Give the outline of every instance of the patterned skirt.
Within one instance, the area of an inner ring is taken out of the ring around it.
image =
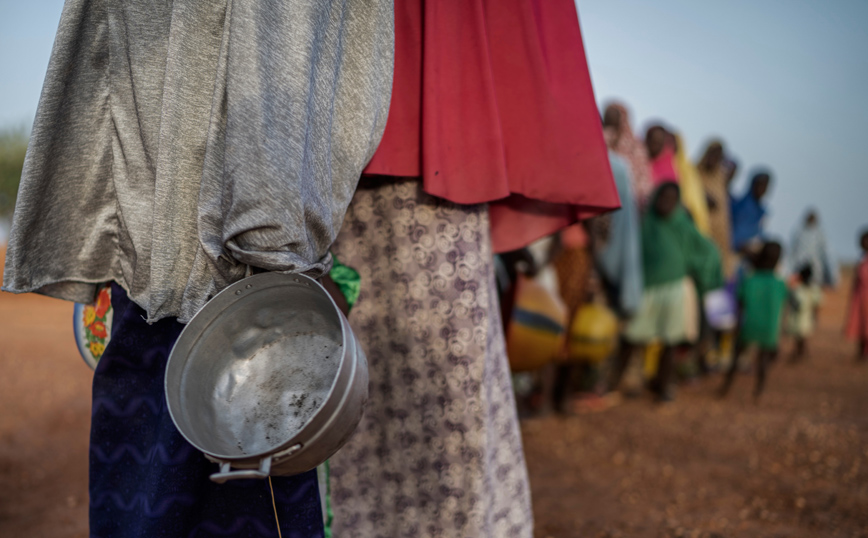
[[[362,292],[349,318],[367,353],[371,378],[370,397],[365,415],[354,437],[331,461],[335,535],[391,538],[440,536],[478,538],[532,537],[530,493],[495,288],[487,206],[464,206],[453,204],[423,193],[420,183],[412,180],[362,183],[352,202],[334,249],[340,260],[361,272]]]
[[[209,475],[217,471],[217,466],[209,461],[180,435],[169,416],[164,395],[164,374],[169,353],[184,326],[169,317],[149,326],[144,319],[145,312],[131,301],[120,287],[113,284],[111,298],[114,313],[111,338],[98,364],[93,383],[93,402],[90,453],[90,532],[92,538],[147,538],[164,537],[203,538],[208,537],[261,538],[278,536],[269,483],[264,480],[239,480],[217,485],[209,480]],[[315,470],[298,476],[273,478],[275,501],[283,538],[323,537],[323,519]]]

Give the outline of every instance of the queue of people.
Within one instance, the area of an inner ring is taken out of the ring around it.
[[[767,200],[774,180],[770,170],[755,169],[744,192],[734,192],[732,184],[739,168],[721,140],[710,140],[698,161],[690,161],[679,133],[661,123],[648,127],[643,140],[635,136],[626,105],[617,102],[606,105],[601,118],[622,208],[611,215],[590,220],[582,227],[588,239],[551,257],[535,260],[539,266],[550,260],[557,268],[558,282],[548,291],[562,296],[566,306],[561,324],[566,335],[553,353],[540,346],[539,354],[550,353],[558,366],[550,373],[518,375],[541,380],[535,385],[524,381],[522,391],[531,395],[531,408],[569,410],[597,401],[616,401],[612,394],[636,392],[637,383],[650,389],[659,401],[673,400],[676,377],[726,372],[719,394],[725,396],[742,366],[742,356],[751,348],[756,348],[756,398],[764,391],[768,369],[780,354],[782,334],[793,340],[791,362],[804,361],[825,290],[839,283],[838,267],[824,237],[816,210],[808,211],[787,249],[766,233]],[[864,299],[866,277],[857,272],[846,333],[860,344],[860,356],[865,354]],[[619,331],[594,334],[582,306],[602,301],[619,318]],[[617,340],[606,360],[575,355],[573,341]],[[585,372],[589,363],[594,363],[592,379],[575,382],[569,364],[582,364]],[[528,308],[520,296],[508,300],[520,310]],[[571,399],[563,386],[570,385],[580,396]],[[593,267],[577,263],[585,252]],[[640,353],[644,366],[630,367]],[[556,319],[558,311],[538,312]],[[501,286],[506,296],[511,295],[507,284]],[[515,340],[522,335],[512,330]]]

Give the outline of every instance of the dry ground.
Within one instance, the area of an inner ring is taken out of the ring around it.
[[[719,375],[681,388],[675,403],[660,407],[643,398],[597,414],[566,418],[551,417],[523,422],[524,439],[533,489],[537,537],[868,537],[868,364],[855,363],[855,346],[840,337],[847,297],[842,292],[829,296],[821,314],[819,329],[806,362],[795,366],[787,365],[785,354],[772,369],[762,401],[756,405],[750,396],[754,377],[740,375],[728,400],[720,401],[715,396]],[[789,353],[789,342],[784,343],[783,352]]]
[[[681,389],[676,403],[659,408],[642,398],[598,414],[525,420],[523,427],[533,490],[538,537],[657,537],[672,536],[741,537],[868,537],[868,367],[853,363],[853,346],[839,338],[845,298],[839,294],[829,298],[808,362],[796,367],[780,364],[771,371],[766,398],[757,406],[749,398],[750,379],[741,377],[728,401],[715,400],[716,377]],[[0,537],[78,538],[87,536],[87,452],[91,373],[78,356],[71,334],[71,304],[36,296],[0,295]]]

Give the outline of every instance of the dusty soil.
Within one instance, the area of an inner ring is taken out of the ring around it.
[[[847,297],[842,292],[828,296],[806,362],[795,366],[785,364],[791,343],[783,342],[783,354],[769,374],[766,394],[758,404],[752,400],[753,376],[740,375],[726,401],[714,397],[721,377],[717,376],[680,388],[676,402],[658,407],[648,399],[629,400],[617,407],[596,414],[565,418],[551,417],[522,422],[533,495],[537,537],[868,537],[868,364],[855,363],[855,346],[840,337]],[[850,289],[845,281],[840,290]]]
[[[808,361],[798,366],[776,365],[770,375],[766,397],[757,405],[749,397],[751,378],[741,377],[726,402],[714,399],[718,377],[682,387],[675,403],[661,407],[641,398],[600,413],[567,418],[551,417],[522,422],[534,497],[537,537],[868,537],[868,365],[854,364],[854,347],[839,336],[845,302],[841,294],[828,298]],[[79,357],[72,338],[70,304],[33,295],[17,296],[0,295],[0,537],[67,538],[87,537],[87,456],[91,373]]]
[[[72,331],[72,304],[31,294],[17,296],[0,292],[0,411],[0,536],[11,538],[83,538],[87,536],[87,482],[91,371],[78,354]]]

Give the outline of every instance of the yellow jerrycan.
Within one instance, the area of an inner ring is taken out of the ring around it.
[[[610,357],[617,347],[619,328],[617,318],[610,309],[598,301],[594,301],[585,304],[580,307],[571,324],[568,349],[568,361],[573,362],[582,362],[599,363]]]
[[[567,310],[562,300],[538,282],[520,274],[516,284],[516,299],[507,332],[507,351],[512,372],[533,371],[553,362],[564,345]]]

